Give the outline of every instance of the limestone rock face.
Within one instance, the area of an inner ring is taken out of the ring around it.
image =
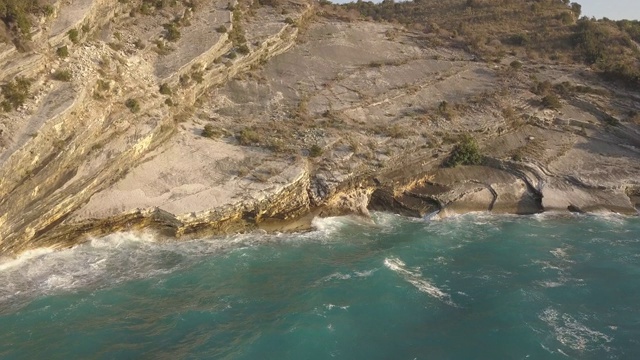
[[[256,230],[296,231],[310,228],[313,216],[368,215],[370,211],[389,211],[422,218],[438,212],[442,216],[474,211],[528,215],[544,211],[614,212],[636,216],[640,202],[640,124],[630,114],[640,108],[640,97],[632,91],[605,83],[582,66],[526,61],[518,73],[509,68],[510,61],[485,63],[464,51],[433,44],[425,34],[391,24],[362,21],[345,22],[324,14],[315,2],[287,2],[279,8],[235,3],[231,12],[228,1],[182,2],[145,15],[134,11],[135,2],[77,0],[73,2],[53,1],[56,15],[35,28],[31,51],[20,53],[8,45],[0,45],[0,77],[6,82],[20,76],[32,79],[29,96],[19,108],[0,115],[0,255],[14,255],[37,246],[64,247],[113,231],[151,230],[172,239]],[[533,72],[538,80],[561,81],[600,90],[563,95],[560,110],[543,109],[538,95],[531,92]],[[475,137],[484,160],[481,165],[446,168],[446,160],[465,134]],[[175,25],[180,35],[168,38],[168,21]],[[75,44],[67,35],[71,29],[81,30]],[[56,50],[67,45],[69,56],[61,59]],[[61,71],[70,75],[69,82],[53,78]]]

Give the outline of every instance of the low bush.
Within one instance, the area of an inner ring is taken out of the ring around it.
[[[175,23],[168,23],[164,25],[163,25],[166,31],[165,38],[169,41],[174,42],[180,39],[181,35],[180,30],[179,32],[178,28]]]
[[[309,150],[309,156],[313,158],[314,158],[318,157],[322,155],[323,151],[322,147],[321,147],[316,144],[314,144]]]
[[[77,44],[79,41],[79,33],[77,29],[71,29],[67,34],[69,38],[73,44]]]
[[[542,98],[541,103],[542,104],[544,108],[556,110],[561,109],[562,105],[559,98],[556,95],[552,94],[548,94]]]
[[[160,94],[165,95],[170,95],[172,94],[172,90],[170,86],[166,83],[164,83],[160,85],[159,90]]]
[[[246,128],[245,128],[237,135],[237,139],[241,145],[246,146],[258,145],[262,142],[262,138],[260,134],[256,131],[252,129]]]
[[[52,78],[55,80],[60,81],[67,82],[71,81],[72,77],[72,72],[69,70],[57,70],[52,74]]]
[[[191,75],[191,78],[199,84],[203,83],[204,81],[204,75],[203,71],[193,71]]]
[[[69,56],[68,46],[63,46],[61,47],[59,47],[56,51],[57,56],[61,58],[65,58]]]
[[[243,55],[245,55],[249,53],[250,51],[249,47],[245,44],[241,44],[237,49],[237,52]]]
[[[7,112],[18,108],[24,104],[30,94],[30,89],[32,81],[24,77],[17,77],[16,79],[7,83],[2,85],[0,88],[2,91],[2,95],[4,99],[0,104],[3,110]]]
[[[137,39],[134,43],[134,45],[137,49],[142,50],[146,48],[146,45],[144,41],[140,39]]]
[[[523,65],[520,61],[516,60],[515,60],[510,63],[510,67],[514,70],[516,70],[516,71],[521,69]]]
[[[140,105],[138,101],[138,100],[131,98],[125,102],[125,106],[133,113],[138,113],[140,110]]]
[[[478,165],[482,163],[483,157],[481,154],[477,143],[473,137],[469,135],[465,135],[458,143],[454,149],[450,157],[447,161],[445,165],[449,167],[454,167],[460,165]]]
[[[205,125],[203,130],[201,134],[203,137],[212,138],[210,139],[219,138],[222,136],[222,132],[218,130],[212,125],[210,124],[206,124],[208,125]]]

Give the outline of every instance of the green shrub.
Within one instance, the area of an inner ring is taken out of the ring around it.
[[[227,32],[227,28],[223,25],[222,25],[218,27],[217,26],[216,31],[219,33],[225,33]]]
[[[67,34],[72,43],[77,44],[79,41],[79,33],[77,29],[71,29]]]
[[[170,86],[166,83],[164,83],[160,85],[159,90],[160,94],[165,95],[170,95],[172,94],[172,90]]]
[[[246,128],[244,128],[237,137],[237,139],[241,145],[246,146],[256,145],[260,144],[262,139],[259,133],[252,129]]]
[[[316,144],[314,144],[309,150],[309,156],[313,158],[314,158],[318,157],[322,155],[323,151],[322,147],[321,147]]]
[[[243,55],[245,55],[249,53],[250,51],[249,47],[245,44],[242,44],[237,48],[237,52]]]
[[[140,110],[140,106],[138,100],[131,98],[125,102],[125,106],[133,113],[138,113]]]
[[[238,46],[238,45],[246,43],[246,39],[244,34],[244,30],[242,26],[242,12],[238,9],[234,9],[232,17],[232,28],[229,34],[229,39],[233,42],[234,46]]]
[[[190,75],[188,74],[182,74],[179,78],[179,82],[182,87],[184,87],[188,86],[191,79]]]
[[[510,67],[514,70],[519,70],[521,69],[523,65],[520,61],[516,60],[515,60],[510,63]]]
[[[474,138],[469,135],[465,135],[459,142],[454,149],[449,159],[447,160],[446,165],[450,167],[454,167],[460,165],[478,165],[482,163],[483,158],[479,150],[477,143]]]
[[[30,94],[30,89],[32,81],[24,77],[17,77],[16,79],[5,84],[0,87],[4,99],[1,103],[2,109],[7,112],[18,108],[19,107],[24,104]]]
[[[146,45],[144,41],[140,39],[137,39],[134,43],[134,45],[137,49],[142,50],[146,48]]]
[[[572,3],[571,4],[571,9],[574,14],[575,14],[576,18],[578,18],[581,16],[582,6],[578,3],[574,3],[576,2]]]
[[[173,51],[174,49],[169,46],[166,45],[164,41],[160,40],[158,40],[154,43],[156,44],[156,48],[154,48],[154,51],[160,55],[166,55]]]
[[[291,25],[295,25],[296,23],[296,21],[290,17],[288,17],[283,21],[287,24]]]
[[[65,58],[69,56],[69,53],[67,45],[60,47],[56,50],[57,57],[58,56],[61,58]]]
[[[617,126],[620,124],[619,120],[610,115],[606,115],[604,118],[605,123],[608,125],[613,126]]]
[[[550,81],[545,81],[543,82],[537,82],[532,92],[538,95],[543,96],[549,94],[553,87],[553,86]]]
[[[545,108],[550,109],[556,110],[561,108],[563,106],[562,105],[559,98],[554,94],[549,94],[545,96],[544,96],[541,101],[542,104]]]
[[[105,80],[101,79],[100,78],[97,82],[98,90],[101,91],[109,91],[111,88],[111,86],[109,82]]]
[[[52,74],[52,78],[55,80],[60,81],[67,82],[71,81],[72,77],[72,72],[69,70],[57,70]]]
[[[559,17],[560,21],[565,25],[570,25],[574,23],[574,16],[571,12],[567,11],[563,12],[559,15]]]
[[[455,116],[455,111],[451,105],[446,101],[443,101],[439,103],[438,108],[438,114],[439,114],[445,118],[445,119],[450,120]]]
[[[173,23],[169,23],[164,25],[163,25],[166,31],[166,33],[165,38],[169,41],[174,42],[180,39],[181,35],[180,31],[179,31],[177,26]]]
[[[32,24],[32,19],[34,15],[45,14],[43,15],[50,16],[53,12],[53,8],[47,4],[41,4],[45,1],[35,0],[0,0],[0,21],[4,22],[4,27],[9,30],[12,34],[16,36],[17,40],[30,39],[31,28]]]
[[[210,139],[222,137],[222,133],[213,126],[214,125],[208,124],[206,125],[205,125],[203,130],[201,134],[203,137],[212,138]]]
[[[45,5],[42,10],[46,17],[49,17],[53,15],[55,11],[54,7],[50,5]]]
[[[521,34],[515,34],[510,37],[509,36],[508,43],[509,43],[513,45],[520,46],[524,46],[529,44],[531,40],[530,39],[529,35],[520,33]]]
[[[204,75],[203,71],[195,71],[191,73],[191,78],[199,84],[203,83],[204,79]]]

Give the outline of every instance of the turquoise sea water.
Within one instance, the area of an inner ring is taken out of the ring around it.
[[[496,217],[488,215],[468,215],[440,221],[409,220],[398,216],[377,214],[375,226],[344,218],[319,220],[317,231],[294,235],[272,235],[254,234],[176,243],[158,243],[150,236],[115,234],[66,251],[30,253],[17,261],[0,263],[0,359],[457,359],[640,359],[640,220],[612,217],[572,216]]]

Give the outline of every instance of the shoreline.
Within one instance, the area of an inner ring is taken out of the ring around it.
[[[129,222],[128,226],[116,227],[113,222],[109,232],[102,228],[95,228],[75,237],[74,241],[57,242],[56,245],[31,248],[14,255],[0,257],[0,272],[10,263],[68,249],[85,244],[93,239],[106,237],[117,234],[132,234],[137,237],[148,236],[154,237],[156,241],[164,243],[169,242],[177,243],[212,237],[224,237],[255,234],[302,234],[321,230],[314,224],[318,220],[346,218],[356,224],[378,228],[384,227],[376,223],[374,216],[357,213],[346,213],[338,215],[318,216],[323,210],[319,208],[299,218],[285,221],[276,221],[272,219],[241,231],[229,232],[214,232],[205,230],[188,234],[182,237],[173,236],[167,233],[166,228],[160,227],[135,225]],[[372,211],[373,214],[395,216],[408,220],[418,222],[433,222],[448,221],[470,216],[475,217],[516,218],[535,218],[543,221],[557,219],[565,219],[570,220],[583,217],[608,220],[613,219],[629,220],[640,219],[640,210],[636,215],[611,212],[577,212],[551,210],[528,214],[506,213],[498,213],[486,211],[470,211],[459,213],[448,212],[445,217],[439,215],[444,211],[438,211],[423,217],[409,216],[388,211]]]

